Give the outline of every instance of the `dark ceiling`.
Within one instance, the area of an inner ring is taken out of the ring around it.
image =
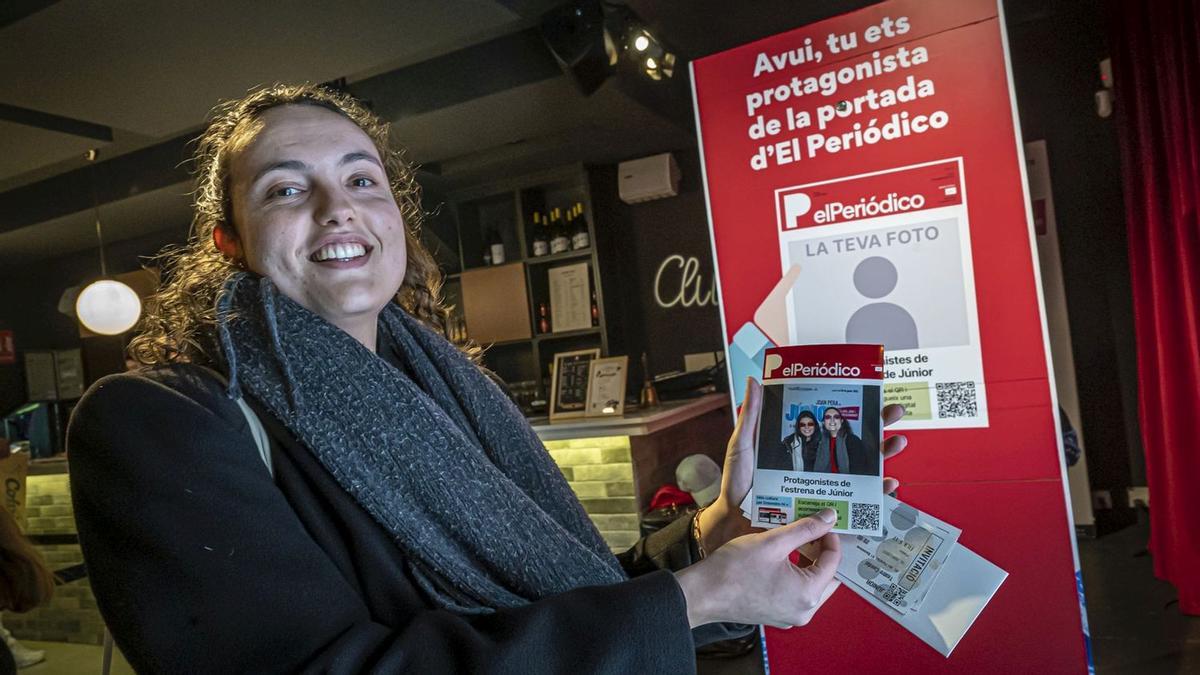
[[[0,267],[10,269],[94,246],[93,193],[99,198],[107,242],[150,236],[165,229],[181,230],[189,220],[186,152],[211,105],[266,82],[345,80],[349,89],[390,120],[411,158],[425,167],[421,179],[436,189],[444,190],[501,175],[569,162],[611,162],[694,144],[686,68],[680,68],[673,80],[657,84],[626,67],[587,97],[557,67],[537,30],[539,19],[557,0],[456,0],[354,3],[213,1],[199,6],[180,1],[13,0],[0,10],[0,158]],[[716,0],[657,2],[634,0],[627,5],[685,61],[870,4],[863,0],[762,1],[735,6]],[[90,167],[83,156],[89,148],[99,148],[102,160]]]

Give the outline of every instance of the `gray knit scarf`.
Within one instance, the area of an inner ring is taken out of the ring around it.
[[[392,349],[405,366],[403,372],[366,348],[359,341],[282,294],[269,279],[240,273],[229,281],[218,303],[218,333],[232,397],[244,391],[263,405],[317,457],[342,487],[391,534],[409,562],[411,575],[436,606],[462,613],[482,613],[523,604],[576,587],[614,583],[626,577],[532,428],[501,390],[453,346],[392,302],[379,316],[379,349]]]

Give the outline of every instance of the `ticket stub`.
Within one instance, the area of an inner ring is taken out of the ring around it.
[[[767,349],[764,364],[762,403],[755,440],[756,462],[749,513],[753,526],[769,528],[787,524],[828,507],[838,515],[832,531],[838,534],[881,534],[882,485],[881,422],[883,349],[880,345],[834,344],[778,347]]]
[[[961,530],[892,497],[885,495],[883,536],[840,535],[843,544],[838,576],[845,582],[854,585],[897,611],[917,612],[957,542]],[[752,517],[749,508],[754,499],[752,493],[743,501],[742,512],[748,518]],[[800,549],[810,559],[815,557],[812,543]]]
[[[873,537],[839,534],[843,554],[835,577],[848,588],[945,656],[951,653],[1007,577],[1006,572],[959,543],[961,530],[888,496],[885,500],[885,535]],[[799,552],[810,560],[817,558],[817,541],[800,546]]]
[[[882,536],[842,536],[842,558],[838,574],[849,583],[855,584],[899,612],[913,612],[918,610],[958,540],[961,530],[889,496],[885,498],[883,532]]]

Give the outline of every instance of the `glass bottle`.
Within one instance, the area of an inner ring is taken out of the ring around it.
[[[534,233],[532,245],[533,256],[538,257],[549,254],[550,250],[550,240],[545,228],[546,223],[539,212],[535,211],[533,214],[533,221]]]
[[[582,207],[582,203],[577,203],[573,208],[575,225],[572,235],[572,250],[586,249],[590,244],[590,236],[588,230],[586,218],[583,217]]]
[[[492,265],[501,265],[506,261],[504,244],[496,228],[492,228],[489,232],[489,236],[488,243],[490,251]]]
[[[552,254],[565,252],[570,250],[570,238],[564,227],[559,208],[557,207],[552,211],[551,218],[551,222],[552,238],[550,244],[550,251]]]
[[[550,328],[548,308],[547,304],[543,302],[544,303],[539,303],[538,310],[539,319],[538,324],[539,333],[545,334],[550,332]]]

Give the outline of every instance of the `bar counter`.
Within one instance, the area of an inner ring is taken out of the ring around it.
[[[715,393],[687,400],[667,402],[658,407],[645,410],[631,409],[622,417],[574,419],[551,423],[544,417],[530,419],[531,423],[612,550],[623,550],[640,538],[640,515],[646,511],[655,492],[664,484],[675,484],[675,468],[680,460],[691,454],[705,454],[721,465],[733,424],[728,393]]]

